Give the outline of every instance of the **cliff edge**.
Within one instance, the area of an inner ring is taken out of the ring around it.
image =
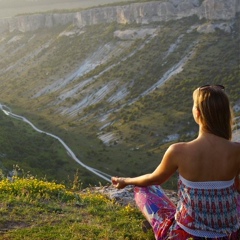
[[[167,0],[165,1],[157,1],[142,3],[134,3],[122,6],[102,7],[85,10],[74,13],[47,13],[28,15],[24,15],[6,19],[0,19],[0,33],[17,31],[24,32],[33,31],[44,28],[50,28],[61,25],[72,24],[77,27],[84,27],[84,26],[102,23],[109,23],[116,22],[122,24],[138,23],[139,24],[147,24],[153,22],[159,22],[163,21],[176,20],[194,15],[198,15],[199,19],[205,18],[209,20],[232,20],[240,10],[240,0]]]

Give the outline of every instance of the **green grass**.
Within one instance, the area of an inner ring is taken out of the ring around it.
[[[41,240],[45,239],[52,240],[61,240],[94,239],[135,240],[154,240],[152,232],[144,233],[141,229],[141,223],[144,219],[139,210],[132,206],[128,205],[124,207],[109,199],[105,196],[95,192],[87,191],[78,191],[68,190],[64,185],[60,185],[53,182],[44,181],[33,178],[14,178],[13,183],[5,179],[0,181],[0,195],[1,199],[0,210],[1,217],[0,224],[0,238],[8,240],[33,240],[31,239]]]

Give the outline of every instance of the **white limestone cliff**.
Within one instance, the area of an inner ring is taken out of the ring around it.
[[[24,15],[6,19],[0,19],[0,34],[7,31],[11,32],[16,31],[25,32],[34,31],[43,28],[51,28],[55,26],[73,24],[78,27],[95,24],[117,22],[122,24],[135,23],[148,24],[146,23],[182,19],[180,18],[196,15],[201,19],[204,18],[211,20],[232,20],[240,10],[240,0],[166,0],[165,2],[159,1],[140,3],[127,4],[129,5],[96,8],[85,10],[75,13],[53,13]]]

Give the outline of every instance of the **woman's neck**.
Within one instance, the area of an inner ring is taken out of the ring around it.
[[[205,137],[209,136],[210,135],[214,135],[204,130],[200,124],[199,129],[198,138]]]
[[[200,126],[199,129],[198,137],[196,138],[201,139],[216,139],[217,136],[215,134],[208,132],[205,130]]]
[[[200,126],[199,131],[197,139],[205,139],[211,142],[215,142],[217,140],[221,140],[219,139],[223,140],[227,140],[223,138],[212,133],[210,133],[204,130],[203,130]]]

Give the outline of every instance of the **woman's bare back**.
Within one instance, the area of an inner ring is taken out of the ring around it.
[[[235,143],[214,135],[206,133],[201,136],[193,141],[186,143],[180,143],[179,148],[182,148],[182,150],[178,157],[179,158],[178,163],[179,163],[178,170],[181,176],[185,178],[190,181],[225,181],[233,179],[237,175],[239,174],[240,168],[240,143]]]

